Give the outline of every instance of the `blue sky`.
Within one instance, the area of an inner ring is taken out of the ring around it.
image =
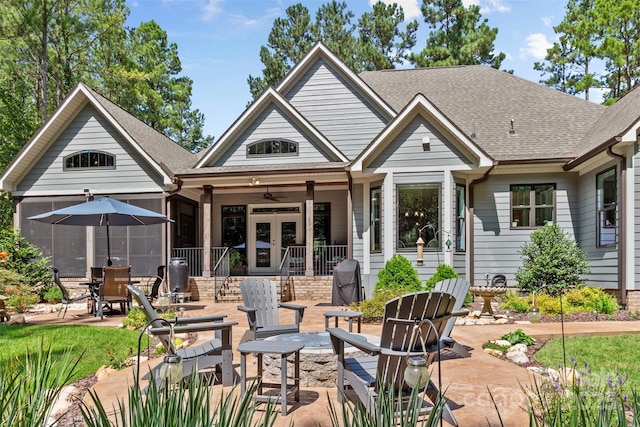
[[[247,82],[248,75],[261,76],[262,65],[259,58],[260,47],[265,44],[275,18],[284,16],[287,7],[301,1],[281,0],[126,0],[131,10],[127,25],[132,27],[153,19],[167,32],[169,41],[177,44],[184,74],[193,80],[192,108],[197,108],[205,114],[205,133],[218,138],[244,110],[251,99]],[[561,22],[564,15],[566,2],[561,0],[465,0],[466,4],[472,3],[480,5],[483,18],[488,18],[490,26],[500,29],[495,44],[496,51],[504,52],[507,56],[501,68],[513,70],[515,75],[536,82],[540,81],[540,74],[533,69],[534,62],[542,60],[546,52],[556,38],[552,27]],[[421,28],[415,50],[422,49],[425,44],[426,25],[420,15],[418,0],[395,0],[404,7],[406,19],[418,19]],[[348,6],[358,18],[363,12],[371,10],[371,0],[346,0]],[[324,0],[302,1],[313,16]]]

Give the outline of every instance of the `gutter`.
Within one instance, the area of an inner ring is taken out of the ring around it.
[[[474,269],[475,263],[473,254],[474,250],[474,187],[479,184],[483,183],[487,181],[492,170],[496,167],[497,163],[495,161],[481,178],[476,179],[469,184],[469,205],[468,212],[469,210],[468,241],[468,251],[471,255],[469,258],[469,269],[467,279],[470,283],[473,283],[474,273],[475,273]]]
[[[619,200],[618,209],[618,215],[620,219],[618,253],[618,287],[620,291],[621,308],[626,309],[627,305],[627,270],[626,272],[627,232],[626,203],[626,157],[622,155],[613,152],[611,144],[606,151],[608,156],[619,160],[620,170],[620,192],[621,196]]]

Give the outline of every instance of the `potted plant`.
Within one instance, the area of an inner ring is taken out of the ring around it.
[[[244,260],[244,256],[238,250],[234,249],[230,249],[229,254],[229,263],[231,270],[231,275],[246,275],[246,264]]]

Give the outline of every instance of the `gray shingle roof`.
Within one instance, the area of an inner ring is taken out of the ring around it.
[[[98,93],[85,85],[96,99],[122,127],[129,135],[133,140],[137,142],[146,153],[157,162],[169,168],[170,172],[174,172],[179,169],[192,166],[196,160],[196,155],[190,152],[171,139],[147,125],[137,118]]]
[[[575,157],[579,143],[596,120],[606,111],[604,107],[486,66],[463,66],[363,72],[360,77],[390,105],[398,112],[418,93],[422,93],[429,100],[464,132],[469,136],[475,130],[477,144],[495,160],[508,161],[568,158]],[[515,136],[510,136],[511,119],[514,119]]]
[[[577,147],[577,154],[582,155],[586,154],[591,150],[607,142],[613,138],[618,136],[622,136],[628,129],[640,119],[640,91],[637,87],[608,108],[594,124],[590,130],[579,143]]]

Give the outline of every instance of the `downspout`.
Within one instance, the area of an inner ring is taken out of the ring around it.
[[[607,154],[611,157],[619,160],[620,168],[620,191],[621,197],[618,205],[618,209],[620,221],[619,233],[618,260],[619,267],[618,272],[618,280],[620,293],[621,307],[626,310],[627,302],[627,295],[626,248],[627,236],[626,199],[626,156],[612,152],[612,145],[607,148]]]
[[[469,217],[470,219],[468,227],[468,249],[470,254],[469,261],[469,269],[467,279],[470,283],[473,283],[474,277],[475,257],[473,253],[474,251],[474,187],[479,184],[486,182],[488,180],[490,172],[495,168],[496,164],[495,162],[485,173],[481,178],[473,181],[469,184]]]

